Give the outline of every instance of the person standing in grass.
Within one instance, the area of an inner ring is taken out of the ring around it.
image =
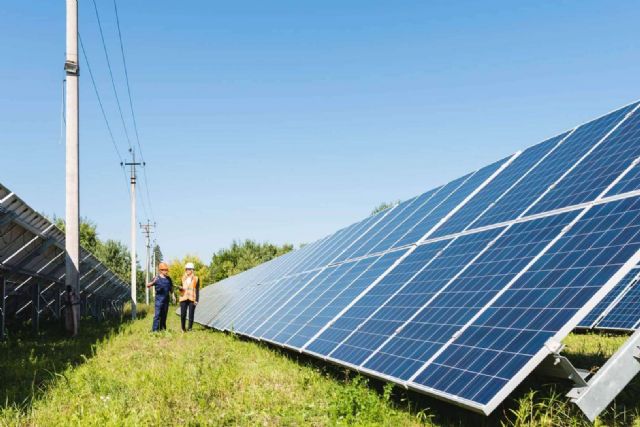
[[[155,286],[155,307],[152,331],[166,330],[166,323],[169,306],[169,302],[173,287],[172,281],[168,274],[169,269],[167,263],[161,262],[158,267],[159,271],[159,275],[154,278],[151,282],[147,284],[148,288]]]
[[[194,319],[195,307],[199,300],[199,290],[200,286],[199,279],[194,273],[194,263],[188,262],[185,266],[185,273],[182,278],[182,285],[179,289],[180,293],[179,303],[180,301],[181,323],[182,331],[186,332],[186,323],[187,311],[189,316],[188,330],[191,330],[193,325]]]

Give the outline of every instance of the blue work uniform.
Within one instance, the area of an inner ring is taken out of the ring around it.
[[[158,276],[155,280],[154,285],[156,289],[155,308],[152,331],[166,330],[166,321],[168,313],[170,295],[171,295],[173,288],[172,280],[168,276],[164,277]]]

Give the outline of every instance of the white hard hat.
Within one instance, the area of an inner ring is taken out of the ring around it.
[[[192,262],[188,262],[187,264],[186,262],[185,269],[194,269],[194,264]]]

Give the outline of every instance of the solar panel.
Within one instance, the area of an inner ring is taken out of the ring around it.
[[[405,298],[421,303],[409,318],[363,363],[362,367],[383,372],[403,380],[408,380],[443,345],[474,316],[500,291],[577,215],[574,211],[553,216],[516,224],[507,229],[495,229],[462,237],[457,240],[473,237],[480,245],[481,250],[473,260],[465,265],[442,286],[438,286],[430,292],[425,292],[425,287],[417,283],[415,294],[426,294],[420,299],[408,292]],[[485,239],[491,239],[491,246],[484,244]],[[444,260],[443,264],[447,268],[452,264]],[[438,276],[439,281],[448,278]]]
[[[636,102],[408,200],[283,257],[201,291],[203,298],[217,301],[198,313],[195,320],[221,330],[228,330],[310,354],[487,414],[548,356],[556,353],[563,337],[590,315],[613,323],[615,318],[600,315],[622,313],[627,325],[632,321],[628,307],[640,298],[640,290],[627,275],[640,261],[640,114]],[[613,303],[625,309],[612,310]]]
[[[629,273],[621,282],[626,285],[624,290],[614,302],[611,310],[607,313],[597,322],[596,327],[600,329],[629,330],[634,330],[638,329],[640,322],[640,288],[638,285],[640,278],[640,271],[636,268]]]
[[[36,329],[40,319],[46,317],[59,318],[61,314],[60,300],[64,291],[65,261],[64,233],[46,218],[33,209],[10,190],[0,184],[0,340],[4,335],[6,321],[21,322],[30,317]],[[130,287],[100,262],[89,252],[80,248],[79,281],[82,315],[90,314],[98,318],[109,312],[121,311],[124,301],[128,299]]]
[[[625,293],[627,288],[633,284],[635,277],[637,273],[636,269],[633,269],[621,280],[616,285],[590,312],[586,317],[582,319],[578,325],[578,327],[588,329],[593,328],[597,328],[598,323],[610,310],[614,309],[621,296]]]
[[[640,305],[638,305],[638,290],[636,287],[639,277],[640,269],[637,265],[635,269],[630,270],[627,274],[591,311],[578,325],[579,328],[592,329],[607,329],[624,330],[628,331],[637,329],[635,325],[640,321]]]
[[[442,347],[436,356],[421,368],[411,380],[418,385],[433,389],[493,408],[523,379],[518,373],[527,374],[526,365],[549,354],[545,344],[549,339],[560,340],[576,326],[589,302],[610,280],[640,248],[640,199],[635,197],[593,207],[582,216],[575,219],[571,228],[538,256],[536,260],[524,270],[471,322],[457,335],[455,340]],[[616,233],[616,239],[608,239],[608,233]]]

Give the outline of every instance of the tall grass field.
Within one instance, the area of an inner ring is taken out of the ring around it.
[[[533,377],[525,382],[492,416],[486,417],[337,368],[300,355],[197,326],[190,332],[182,334],[177,317],[170,314],[168,332],[150,333],[151,315],[130,323],[84,321],[81,338],[65,338],[59,325],[48,325],[37,337],[28,331],[13,333],[6,342],[0,343],[0,425],[35,426],[136,426],[143,425],[304,426],[373,425],[394,426],[584,426],[591,425],[564,395],[571,385]],[[598,368],[627,337],[593,334],[573,334],[566,340],[568,357],[578,366]],[[639,384],[636,380],[597,421],[596,425],[620,426],[633,425],[640,426],[640,405]]]

